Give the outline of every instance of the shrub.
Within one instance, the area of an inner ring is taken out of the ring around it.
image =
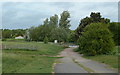
[[[116,45],[120,45],[120,38],[119,40],[120,36],[120,23],[116,22],[112,22],[111,24],[110,22],[108,29],[109,27],[109,29],[113,34],[113,38]]]
[[[2,41],[6,41],[6,39],[4,38],[2,38]]]
[[[48,38],[46,36],[44,39],[44,43],[47,44],[48,42]]]
[[[112,36],[113,36],[111,32],[109,31],[108,26],[107,24],[97,23],[91,23],[90,25],[86,26],[86,28],[85,28],[83,33],[82,31],[82,36],[80,37],[78,41],[79,45],[79,48],[80,52],[86,55],[95,55],[104,54],[108,54],[112,52],[113,49],[114,51],[114,45],[115,47],[114,42],[112,38]]]

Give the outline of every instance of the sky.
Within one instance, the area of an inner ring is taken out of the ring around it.
[[[91,12],[100,12],[103,18],[108,18],[112,21],[110,22],[117,22],[118,20],[118,2],[3,2],[5,3],[0,3],[0,10],[2,10],[2,12],[1,11],[0,14],[1,17],[1,12],[2,14],[2,28],[5,29],[23,29],[30,28],[32,26],[37,26],[44,23],[42,22],[47,18],[48,18],[53,15],[56,14],[59,16],[60,19],[60,14],[64,11],[69,11],[71,16],[70,18],[71,22],[71,27],[69,28],[73,30],[77,28],[79,24],[81,19],[85,18],[85,17],[90,15]]]

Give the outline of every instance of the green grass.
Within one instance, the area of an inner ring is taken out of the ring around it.
[[[118,51],[120,48],[120,46],[116,46],[114,51],[112,55],[104,55],[90,56],[83,56],[83,57],[94,60],[99,62],[104,63],[108,65],[113,68],[118,69],[119,65],[118,64],[118,56],[119,52]]]
[[[119,51],[117,50],[120,50],[120,46],[117,46],[113,49],[115,49],[113,53],[110,55],[103,55],[89,56],[85,56],[85,55],[82,57],[93,60],[103,63],[104,63],[108,65],[113,68],[118,69],[118,65],[119,67],[118,62],[118,57]],[[75,49],[74,50],[74,51],[79,52],[78,48],[77,48]]]
[[[21,39],[9,38],[11,39],[6,39],[6,41],[11,41],[14,42],[12,41],[17,42],[19,41],[20,42],[24,42],[25,40],[26,39]]]
[[[97,61],[103,63],[110,65],[112,68],[116,68],[117,70],[118,66],[118,56],[116,55],[99,55],[95,56],[83,56],[83,57]]]
[[[15,45],[17,44],[18,46],[22,44],[26,46],[29,45],[33,45],[37,47],[38,47],[38,49],[34,51],[23,49],[11,49],[3,50],[2,54],[3,56],[2,72],[5,73],[51,73],[53,71],[52,66],[54,62],[58,57],[52,57],[50,56],[54,56],[56,55],[65,48],[62,47],[54,44],[47,44],[35,42],[10,42],[6,41],[2,43],[4,44],[2,45]]]
[[[57,55],[60,51],[64,49],[64,48],[58,45],[50,43],[49,44],[45,44],[41,42],[9,42],[5,41],[7,42],[2,42],[3,45],[7,46],[7,49],[9,50],[5,50],[5,52],[9,52],[9,53],[11,52],[14,53],[12,52],[17,53],[30,54],[46,55]],[[35,49],[37,50],[33,51],[29,50],[31,51],[27,51],[27,50],[36,48]],[[12,51],[10,50],[9,49],[9,48],[13,50]]]

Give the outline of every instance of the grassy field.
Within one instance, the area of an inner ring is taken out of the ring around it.
[[[58,54],[58,53],[64,49],[62,46],[60,46],[50,43],[52,44],[48,43],[50,44],[46,44],[39,42],[10,42],[7,41],[3,42],[3,45],[8,46],[14,45],[13,46],[9,48],[11,49],[4,49],[2,53],[3,57],[2,72],[5,73],[51,73],[52,71],[52,66],[54,62],[55,58],[56,59],[60,57],[52,57],[54,56]],[[32,48],[33,47],[37,47],[36,50],[28,50],[27,47],[30,47]],[[16,49],[18,48],[16,47],[19,46],[19,48],[20,48],[21,45],[22,47],[22,49]],[[27,48],[23,49],[23,45],[26,46],[26,47]],[[13,49],[11,48],[14,47]]]
[[[97,61],[103,63],[110,65],[112,67],[117,69],[118,67],[118,56],[114,55],[99,55],[97,56],[83,56],[83,57]]]
[[[19,53],[17,54],[21,53],[26,54],[31,54],[46,55],[57,55],[57,53],[58,53],[64,48],[55,44],[49,43],[50,44],[45,44],[41,42],[9,42],[5,41],[7,42],[2,42],[3,47],[4,45],[7,47],[2,49],[9,49],[5,51],[7,52],[11,53],[9,52],[15,53]],[[8,50],[11,49],[13,50]]]
[[[118,69],[118,55],[98,55],[96,56],[83,56],[83,57],[97,61],[103,63],[110,65],[110,67]],[[117,50],[120,49],[120,45],[118,48],[118,45],[115,49]]]

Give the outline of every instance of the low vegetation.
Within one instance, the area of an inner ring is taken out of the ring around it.
[[[88,59],[94,60],[99,62],[107,64],[111,67],[117,69],[119,68],[118,61],[118,51],[120,47],[120,46],[116,46],[115,51],[117,51],[116,54],[107,55],[103,55],[89,56],[84,56],[86,55],[82,56]]]
[[[32,50],[20,49],[3,49],[3,57],[2,72],[5,73],[51,73],[53,71],[52,66],[54,62],[55,58],[56,59],[60,57],[53,57],[56,55],[61,51],[64,49],[64,48],[58,45],[53,44],[51,43],[45,44],[41,42],[6,42],[8,41],[4,42],[3,41],[3,45],[14,45],[18,44],[18,47],[21,43],[22,44],[25,46],[32,45],[38,47],[38,49],[36,50],[30,51]],[[16,47],[15,45],[14,47]]]
[[[110,65],[113,69],[114,68],[118,69],[118,56],[116,55],[98,55],[96,56],[83,56],[83,57],[93,60],[103,63]]]

